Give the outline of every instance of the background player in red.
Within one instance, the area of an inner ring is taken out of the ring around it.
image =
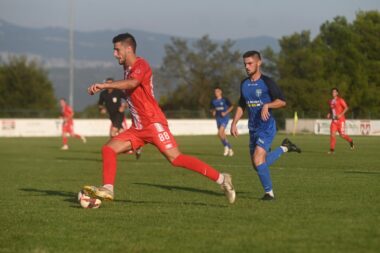
[[[61,112],[61,116],[63,120],[62,129],[62,138],[63,146],[60,148],[63,150],[67,150],[69,149],[68,142],[68,138],[66,137],[70,136],[75,138],[80,139],[85,143],[86,143],[86,139],[85,137],[78,134],[74,133],[73,126],[73,119],[74,113],[72,109],[67,103],[64,99],[60,99]]]
[[[349,136],[345,134],[345,114],[348,110],[348,106],[343,98],[339,97],[339,91],[336,87],[330,90],[333,98],[329,101],[330,112],[328,113],[327,118],[332,119],[330,129],[330,149],[329,154],[333,154],[335,150],[336,140],[336,132],[338,131],[339,135],[349,143],[351,149],[354,149],[354,145],[353,141]]]
[[[88,93],[92,95],[104,89],[117,89],[124,90],[132,118],[132,126],[128,129],[114,137],[105,144],[102,149],[103,167],[103,186],[99,187],[91,186],[85,186],[84,189],[88,194],[104,199],[112,200],[114,197],[114,183],[116,174],[117,160],[117,155],[128,151],[137,149],[148,143],[154,144],[173,166],[185,168],[199,173],[220,184],[229,202],[232,203],[235,201],[235,191],[232,184],[231,175],[224,173],[220,173],[209,165],[194,157],[186,155],[181,153],[176,142],[169,129],[166,118],[154,97],[153,88],[152,70],[147,62],[136,55],[136,42],[134,37],[128,33],[120,34],[113,38],[114,50],[114,56],[124,68],[124,80],[116,81],[112,83],[95,83],[88,88]]]

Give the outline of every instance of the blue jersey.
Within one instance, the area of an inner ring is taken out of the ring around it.
[[[221,113],[224,112],[225,112],[230,108],[232,104],[231,103],[227,98],[224,97],[220,99],[216,99],[216,98],[211,101],[210,108],[216,111],[216,118],[218,119],[225,118],[229,118],[229,114],[228,114],[223,117],[222,117]]]
[[[275,82],[271,79],[265,75],[261,75],[260,79],[253,81],[249,78],[244,79],[241,83],[241,94],[239,102],[239,106],[244,109],[248,108],[249,122],[249,130],[254,132],[263,131],[275,128],[275,119],[271,114],[267,121],[262,120],[261,116],[261,112],[263,105],[271,102],[277,99],[285,100],[283,94]],[[271,110],[268,112],[271,113]]]

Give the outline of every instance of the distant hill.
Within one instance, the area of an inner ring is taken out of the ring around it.
[[[75,106],[76,110],[81,110],[88,105],[94,102],[94,98],[88,97],[84,92],[88,84],[95,81],[101,81],[107,76],[112,76],[120,78],[122,74],[120,69],[113,57],[112,50],[112,38],[117,34],[125,32],[130,32],[136,37],[138,44],[138,53],[149,61],[153,67],[159,67],[165,54],[164,45],[170,43],[171,35],[147,32],[131,29],[121,30],[102,30],[90,32],[75,31],[74,37],[75,37],[74,45],[76,67],[75,72]],[[25,55],[40,60],[49,71],[49,76],[54,85],[56,97],[68,97],[68,62],[69,54],[68,41],[69,33],[66,28],[53,27],[45,28],[28,28],[15,25],[0,19],[0,56],[5,57],[10,54]],[[258,36],[256,37],[249,37],[235,40],[235,48],[241,52],[252,49],[261,50],[268,46],[272,47],[276,52],[280,49],[276,38],[265,36]],[[198,38],[184,38],[191,42],[196,41]]]

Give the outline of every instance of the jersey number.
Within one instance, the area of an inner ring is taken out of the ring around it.
[[[165,141],[166,140],[170,140],[170,137],[168,133],[166,132],[162,132],[164,133],[159,133],[158,136],[161,142]]]

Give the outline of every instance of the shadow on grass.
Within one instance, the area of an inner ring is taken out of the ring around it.
[[[192,152],[188,151],[190,152],[185,152],[186,155],[189,155],[199,157],[223,157],[222,154],[215,154],[209,153],[203,152],[205,153],[196,152]]]
[[[88,161],[101,162],[102,160],[103,159],[97,158],[91,158],[75,157],[55,157],[56,160],[73,161]]]
[[[159,206],[166,205],[171,206],[175,205],[180,206],[195,206],[214,207],[218,207],[218,208],[222,207],[224,208],[228,206],[228,204],[224,205],[211,204],[199,202],[179,202],[159,201],[147,201],[127,200],[119,200],[117,199],[113,201],[116,202],[130,204],[144,204],[142,205],[150,204],[161,205]]]
[[[73,192],[64,191],[52,190],[46,190],[31,188],[21,188],[20,191],[22,191],[30,193],[37,193],[41,196],[54,196],[65,197],[64,201],[71,203],[78,203],[77,198],[76,200],[77,193]]]
[[[217,192],[209,190],[205,190],[187,187],[179,186],[174,186],[157,184],[143,183],[132,183],[136,185],[141,185],[145,186],[154,187],[170,191],[174,190],[183,191],[193,192],[206,194],[216,196],[224,196],[224,193],[220,192]],[[236,191],[236,195],[237,194],[244,196],[247,194],[251,193],[249,192]]]
[[[81,208],[77,200],[77,193],[75,192],[64,191],[52,190],[46,190],[31,188],[21,188],[20,191],[22,191],[30,193],[37,193],[39,197],[40,196],[53,196],[64,197],[64,201],[67,202],[71,203],[70,207],[75,208]],[[123,200],[117,199],[112,202],[120,203],[135,204],[148,204],[167,205],[187,205],[204,206],[221,207],[225,207],[228,205],[220,205],[210,204],[199,202],[173,202],[153,201],[149,201],[127,200]],[[103,201],[103,203],[107,203],[107,201]]]
[[[163,185],[159,184],[141,183],[134,183],[132,184],[139,185],[153,187],[162,189],[170,191],[174,190],[181,191],[193,192],[200,193],[217,196],[221,196],[225,194],[221,193],[215,192],[214,191],[198,189],[194,188],[178,186]]]
[[[356,174],[369,174],[371,175],[375,174],[380,175],[380,171],[346,171],[343,173]]]

